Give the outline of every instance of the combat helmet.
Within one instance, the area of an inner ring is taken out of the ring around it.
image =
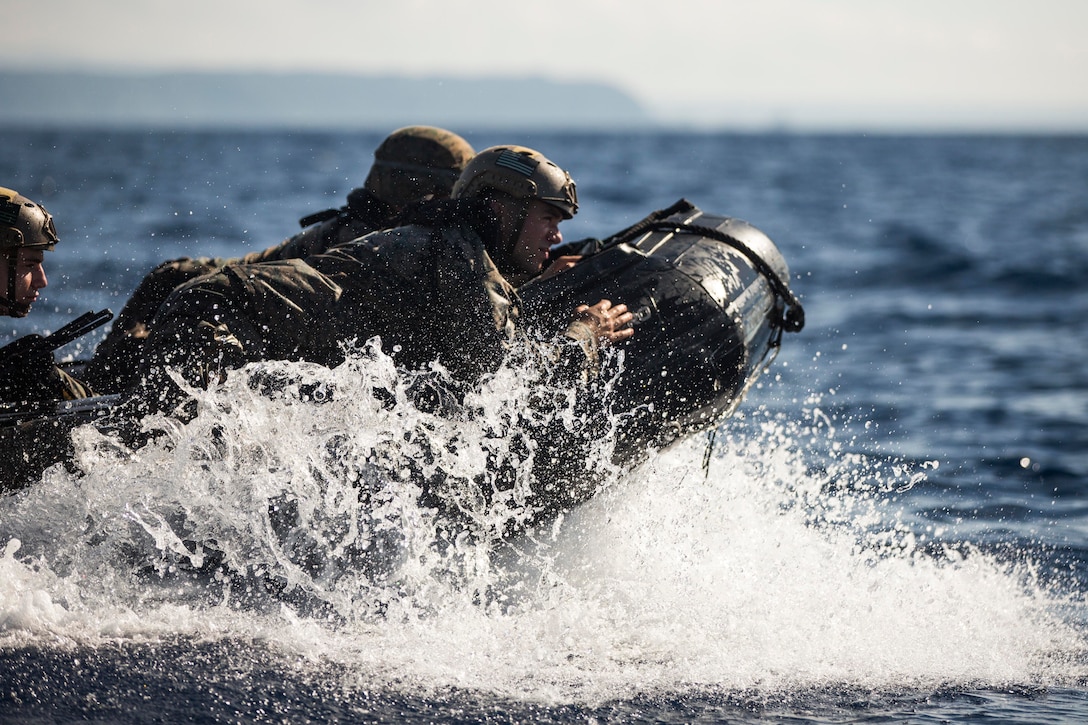
[[[0,187],[0,248],[7,254],[20,248],[37,248],[52,250],[58,241],[52,217],[45,208],[11,189]]]
[[[539,200],[559,209],[566,219],[572,218],[578,207],[575,183],[567,172],[533,149],[514,145],[491,147],[482,151],[467,165],[454,186],[450,196],[454,198],[473,198],[487,196],[489,189],[516,199],[529,200]]]
[[[395,207],[402,207],[430,196],[441,198],[448,197],[461,172],[474,156],[474,149],[466,140],[451,131],[431,126],[408,126],[395,131],[385,138],[375,151],[373,164],[364,185],[365,189],[382,201]]]

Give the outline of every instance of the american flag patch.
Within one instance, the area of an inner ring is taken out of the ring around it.
[[[499,155],[496,161],[496,166],[508,168],[513,170],[527,177],[531,176],[538,165],[537,161],[521,154],[516,153],[508,149],[504,149]]]
[[[21,206],[17,203],[6,201],[0,202],[0,223],[13,224],[18,220]]]

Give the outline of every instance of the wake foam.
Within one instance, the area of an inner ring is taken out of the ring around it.
[[[161,638],[269,642],[277,651],[334,664],[346,687],[438,691],[452,687],[548,702],[595,702],[655,693],[785,691],[829,687],[880,689],[1063,683],[1084,677],[1084,633],[1069,619],[1083,610],[1077,594],[1055,592],[1037,580],[1031,560],[1001,561],[968,545],[949,546],[901,517],[895,497],[925,474],[844,453],[816,404],[791,421],[757,411],[736,416],[719,429],[711,457],[699,435],[627,471],[610,465],[606,440],[595,469],[601,489],[590,502],[524,530],[510,526],[532,521],[530,468],[539,442],[520,434],[517,423],[532,412],[531,370],[503,369],[453,417],[412,396],[420,384],[372,346],[333,371],[294,363],[249,367],[208,391],[195,391],[200,414],[186,425],[162,416],[144,422],[157,436],[134,452],[91,426],[77,431],[79,477],[59,467],[49,470],[40,486],[0,500],[0,579],[0,646],[41,648]],[[449,498],[440,506],[428,486]]]

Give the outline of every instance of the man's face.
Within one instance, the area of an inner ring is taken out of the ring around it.
[[[545,265],[550,247],[562,242],[562,236],[558,228],[559,223],[565,219],[559,209],[538,200],[532,200],[518,240],[511,254],[511,263],[518,271],[533,275],[539,273]]]
[[[44,288],[49,284],[43,267],[44,249],[19,249],[15,262],[15,297],[12,301],[16,306],[28,311],[30,306],[37,300],[39,290]],[[8,260],[5,256],[0,258],[0,282],[4,287],[2,294],[7,294],[6,288],[9,277]],[[25,312],[15,316],[25,316]]]

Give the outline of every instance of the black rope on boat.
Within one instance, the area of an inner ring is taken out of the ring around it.
[[[705,478],[709,478],[709,469],[713,451],[715,446],[716,440],[717,428],[708,431],[707,436],[707,445],[703,459],[702,466]]]

